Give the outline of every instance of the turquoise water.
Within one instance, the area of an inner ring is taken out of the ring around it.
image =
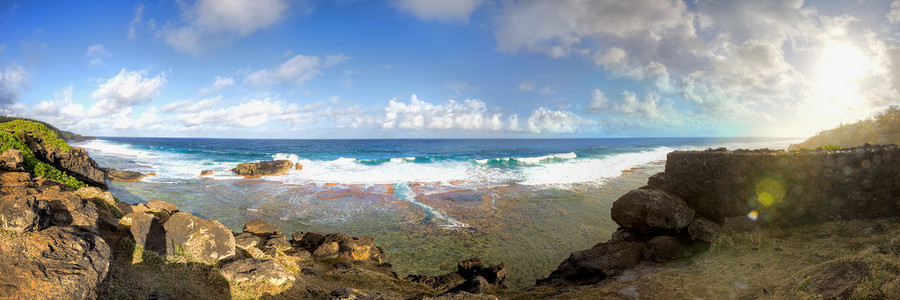
[[[785,148],[793,139],[772,139],[637,138],[633,139],[508,140],[260,140],[138,138],[103,138],[76,145],[86,148],[101,166],[157,174],[135,183],[112,182],[110,190],[123,201],[134,203],[158,199],[177,204],[180,209],[203,217],[217,219],[236,232],[250,219],[265,219],[279,226],[288,234],[298,231],[343,232],[374,237],[377,245],[384,247],[396,271],[401,274],[440,274],[453,271],[458,261],[478,256],[491,263],[507,263],[514,286],[521,287],[533,284],[535,279],[545,276],[573,251],[584,249],[607,239],[616,226],[609,218],[610,205],[621,195],[644,184],[649,176],[662,170],[666,154],[675,149],[698,150],[711,147],[746,148]],[[303,165],[303,170],[293,170],[282,176],[246,180],[228,173],[237,163],[287,158]],[[214,170],[213,177],[199,177],[201,170]]]

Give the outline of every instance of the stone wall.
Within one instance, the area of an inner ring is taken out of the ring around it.
[[[886,146],[869,146],[833,151],[824,151],[801,153],[785,153],[781,151],[756,150],[752,151],[738,150],[677,151],[668,154],[665,171],[651,177],[648,183],[652,187],[669,192],[681,198],[702,217],[721,223],[728,217],[746,215],[756,219],[760,224],[778,224],[791,225],[813,223],[839,218],[846,219],[890,216],[900,214],[900,146],[890,145]]]

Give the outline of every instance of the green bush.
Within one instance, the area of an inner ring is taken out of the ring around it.
[[[14,131],[16,135],[20,134],[25,131],[29,131],[34,135],[42,139],[43,140],[43,144],[66,153],[70,147],[65,141],[57,136],[53,131],[43,124],[36,122],[24,120],[14,120],[0,124],[0,130],[7,129]]]
[[[15,149],[22,152],[24,159],[23,168],[33,176],[38,177],[42,177],[46,179],[59,182],[71,187],[76,190],[80,188],[88,186],[88,185],[63,172],[48,164],[37,159],[32,152],[23,141],[16,136],[6,131],[0,131],[0,153],[9,149]],[[63,141],[62,143],[68,150],[68,145]],[[1,126],[12,122],[0,124]]]

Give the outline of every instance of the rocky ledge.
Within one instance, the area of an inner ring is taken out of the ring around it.
[[[70,147],[67,152],[46,145],[41,138],[25,131],[19,136],[38,159],[56,167],[79,180],[83,181],[89,185],[107,189],[106,174],[93,159],[89,157],[87,151],[79,147]]]
[[[121,171],[111,168],[104,169],[105,170],[110,180],[120,181],[125,182],[137,182],[147,177],[157,175],[154,173],[142,173],[134,171]]]
[[[274,161],[261,161],[253,163],[242,163],[237,165],[232,171],[235,175],[242,176],[246,178],[253,178],[265,176],[278,176],[286,174],[294,165],[290,160],[276,160]]]

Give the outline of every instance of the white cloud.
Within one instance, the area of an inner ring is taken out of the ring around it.
[[[105,49],[104,45],[100,44],[94,44],[96,45],[89,46],[85,55],[92,60],[89,61],[88,68],[98,66],[103,64],[103,59],[112,55],[109,51]]]
[[[164,40],[168,44],[177,50],[197,54],[204,50],[207,45],[247,36],[257,31],[271,27],[280,21],[284,16],[288,7],[287,2],[283,0],[258,0],[254,1],[238,0],[198,0],[192,6],[180,5],[182,20],[185,24],[181,26],[170,24],[158,33]]]
[[[537,92],[543,94],[551,94],[555,92],[553,89],[548,86],[540,87],[540,89],[534,81],[525,81],[520,83],[520,84],[516,86],[516,90],[522,92]]]
[[[593,130],[594,122],[583,118],[571,112],[552,110],[542,107],[533,111],[527,120],[526,125],[526,129],[533,133],[572,133],[590,130]]]
[[[143,24],[143,14],[145,7],[142,2],[135,7],[134,16],[127,29],[126,36],[131,40],[136,40],[138,32],[138,28]]]
[[[225,89],[234,85],[236,83],[232,77],[224,77],[216,76],[214,83],[210,86],[202,88],[197,92],[202,95],[203,95],[221,91]]]
[[[318,56],[313,56],[297,55],[282,64],[274,69],[264,69],[253,72],[245,78],[244,83],[257,87],[274,85],[275,84],[295,84],[300,85],[312,78],[322,74],[321,69],[329,67],[340,62],[348,59],[347,57],[342,55],[327,56],[324,63]]]
[[[474,9],[478,7],[482,2],[482,0],[455,0],[451,1],[439,0],[393,0],[393,5],[400,10],[411,14],[420,19],[427,20],[434,20],[444,22],[454,22],[454,21],[466,23]]]
[[[207,109],[181,113],[174,117],[184,125],[189,127],[218,124],[241,127],[258,127],[273,121],[279,121],[286,122],[295,127],[310,125],[320,119],[320,114],[324,104],[320,102],[302,106],[296,103],[288,103],[282,100],[278,100],[269,97],[261,99],[254,99],[232,106],[213,110]]]
[[[900,0],[893,0],[890,6],[890,10],[886,16],[891,24],[893,24],[900,23]]]
[[[167,113],[177,112],[180,113],[196,113],[211,107],[222,100],[222,96],[220,95],[215,97],[211,98],[204,99],[199,101],[190,100],[186,100],[175,102],[169,103],[160,108],[161,111]]]
[[[96,101],[89,111],[90,114],[95,116],[113,113],[126,108],[149,101],[157,96],[161,87],[166,83],[165,73],[161,73],[153,77],[146,77],[147,70],[135,71],[129,71],[123,68],[117,75],[104,81],[93,93],[92,96]]]
[[[30,75],[24,67],[13,62],[6,66],[4,70],[0,74],[0,105],[6,105],[15,103],[18,99],[22,91],[27,88],[30,81]]]
[[[489,112],[486,103],[478,100],[470,99],[460,102],[449,100],[445,103],[436,105],[418,99],[416,95],[412,95],[408,103],[398,102],[392,99],[384,109],[384,117],[381,123],[382,129],[406,129],[423,130],[427,129],[438,130],[500,130],[504,126],[496,126],[495,119],[501,118],[501,114]]]

